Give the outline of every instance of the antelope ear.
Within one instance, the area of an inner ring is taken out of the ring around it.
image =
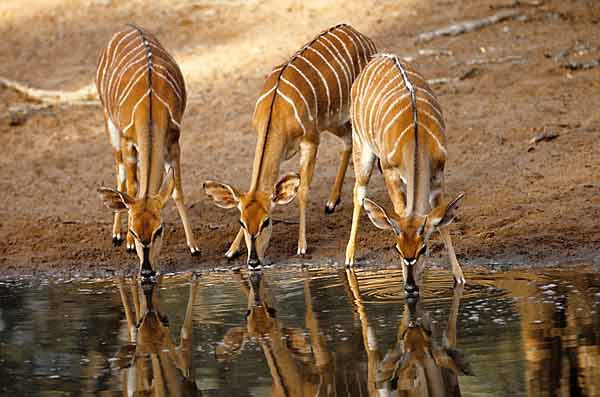
[[[211,180],[208,180],[204,182],[203,186],[205,193],[211,197],[216,205],[222,208],[228,209],[236,207],[239,203],[240,199],[240,195],[238,191],[234,188],[229,185]]]
[[[98,192],[105,206],[115,211],[116,212],[127,211],[135,201],[132,197],[123,192],[121,192],[115,189],[104,187],[98,188]]]
[[[300,183],[300,176],[296,173],[290,173],[285,175],[275,184],[273,193],[272,198],[273,203],[280,205],[287,204],[292,201],[295,197],[298,191]]]
[[[228,360],[236,354],[242,351],[245,339],[245,333],[242,327],[234,327],[229,330],[226,334],[222,342],[218,344],[215,350],[215,356],[218,361],[224,361]]]
[[[439,207],[433,211],[431,219],[431,223],[433,227],[441,227],[449,225],[454,220],[457,211],[462,203],[464,197],[464,193],[462,193],[444,208],[443,207]]]
[[[373,201],[367,198],[363,198],[363,206],[365,209],[369,218],[374,225],[380,229],[386,230],[391,229],[395,231],[398,235],[399,228],[395,222],[390,219],[384,209],[377,204]]]
[[[164,179],[158,195],[163,207],[167,203],[169,198],[172,194],[175,187],[174,172],[174,168],[170,167]]]

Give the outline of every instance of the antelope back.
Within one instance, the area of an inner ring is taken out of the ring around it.
[[[332,27],[322,32],[293,55],[287,62],[274,68],[269,74],[256,103],[253,121],[256,131],[268,133],[271,123],[277,123],[280,130],[291,129],[304,133],[325,129],[330,125],[341,125],[349,119],[350,94],[352,83],[376,51],[374,42],[347,24],[340,24]],[[262,146],[260,140],[256,150]]]
[[[352,120],[355,138],[362,144],[366,144],[379,158],[383,166],[416,162],[417,153],[422,152],[432,153],[433,158],[443,163],[446,157],[445,128],[441,106],[425,79],[408,64],[394,55],[378,54],[371,61],[356,80],[352,88]],[[408,157],[403,149],[407,148],[416,155]]]
[[[186,92],[183,78],[180,69],[171,55],[167,52],[154,35],[137,26],[129,25],[114,35],[102,53],[98,63],[96,78],[96,83],[101,101],[110,119],[119,130],[124,134],[134,125],[134,117],[137,111],[149,114],[159,109],[168,112],[169,119],[179,127],[186,103]]]

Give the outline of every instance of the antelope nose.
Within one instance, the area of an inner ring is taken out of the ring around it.
[[[156,276],[156,272],[154,270],[147,268],[142,268],[140,273],[142,278],[143,279],[149,279],[153,278]]]
[[[250,258],[247,263],[248,267],[252,270],[256,270],[260,269],[260,261],[256,258]]]
[[[417,295],[419,290],[415,283],[406,283],[405,286],[405,291],[407,295]]]

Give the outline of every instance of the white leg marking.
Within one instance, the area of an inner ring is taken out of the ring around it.
[[[120,147],[121,141],[121,136],[119,131],[110,118],[107,118],[108,132],[109,130],[110,140],[112,145],[115,150],[119,151],[122,148]]]

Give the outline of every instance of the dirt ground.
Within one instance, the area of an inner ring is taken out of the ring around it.
[[[186,79],[189,100],[182,131],[184,185],[192,222],[201,250],[201,257],[190,257],[185,243],[182,226],[172,202],[165,210],[168,234],[161,256],[164,271],[200,270],[243,265],[243,257],[229,263],[222,257],[238,228],[238,212],[214,207],[202,190],[202,181],[212,177],[247,189],[256,139],[250,123],[254,103],[266,73],[323,29],[344,21],[371,37],[381,51],[415,57],[413,62],[427,78],[451,78],[450,82],[433,86],[444,108],[449,146],[446,189],[451,196],[465,191],[466,199],[452,232],[459,259],[466,267],[481,264],[559,264],[571,262],[600,263],[600,68],[568,70],[564,64],[600,60],[600,8],[595,0],[493,0],[295,1],[213,1],[36,0],[32,1],[4,0],[0,5],[0,75],[38,88],[73,90],[93,82],[97,56],[113,32],[129,21],[153,31],[179,62]],[[20,95],[0,87],[0,278],[22,275],[102,275],[135,269],[137,257],[111,245],[111,215],[95,193],[98,186],[115,184],[113,161],[99,106],[57,106],[34,114],[21,125],[11,126],[7,108],[27,101]],[[343,263],[351,216],[352,170],[348,173],[341,204],[333,215],[324,216],[323,208],[338,165],[339,143],[328,134],[322,139],[308,214],[308,257],[296,258],[298,203],[276,209],[274,231],[268,257],[276,264],[296,263],[327,264]],[[455,22],[487,16],[508,8],[517,9],[522,16],[469,33],[416,44],[416,35]],[[390,235],[373,227],[365,216],[359,233],[358,254],[362,263],[394,263],[397,259]],[[370,196],[390,207],[380,174],[370,184]],[[445,264],[446,256],[439,239],[434,235],[430,263]],[[529,140],[539,132],[556,132],[559,136],[531,147]],[[297,158],[285,164],[285,170],[297,169]]]

